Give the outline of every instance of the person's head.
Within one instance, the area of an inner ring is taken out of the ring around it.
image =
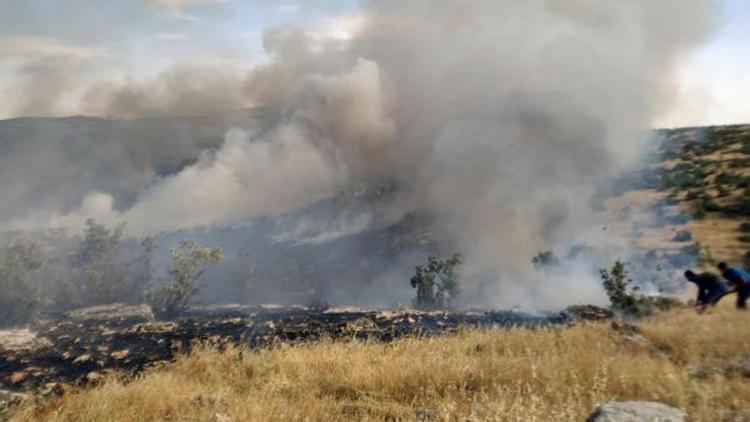
[[[725,262],[719,262],[721,263],[717,264],[717,267],[722,273],[727,271],[729,267],[728,266]]]
[[[686,270],[684,274],[684,275],[686,278],[687,279],[693,281],[696,275],[692,270]]]

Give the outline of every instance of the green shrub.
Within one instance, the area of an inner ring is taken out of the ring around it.
[[[120,293],[125,287],[125,267],[120,260],[120,252],[121,242],[124,226],[120,225],[111,230],[89,218],[85,223],[84,236],[70,260],[71,267],[77,288],[79,305],[95,305],[115,302],[120,297]]]
[[[672,240],[678,242],[685,242],[690,241],[694,238],[693,237],[691,232],[687,230],[681,230],[677,232],[676,232]]]
[[[74,297],[69,298],[68,306],[85,306],[107,304],[116,302],[139,303],[144,302],[146,289],[150,283],[153,270],[153,256],[155,249],[155,242],[153,238],[145,238],[140,241],[123,239],[124,224],[109,228],[90,219],[86,221],[83,237],[68,261],[70,274],[68,282],[69,288],[73,290]]]
[[[667,306],[662,298],[656,298],[648,297],[638,293],[638,287],[633,285],[633,281],[629,276],[626,264],[619,260],[616,260],[611,269],[600,269],[600,275],[605,291],[609,299],[612,309],[627,316],[640,317],[651,315],[658,309],[658,306]]]
[[[555,254],[551,251],[542,251],[532,258],[531,262],[534,268],[539,271],[553,267],[559,265],[559,261]]]
[[[730,191],[726,188],[726,186],[722,184],[717,184],[716,187],[718,196],[721,197],[726,197],[730,195]]]
[[[742,174],[729,172],[722,172],[717,175],[715,180],[716,184],[723,184],[730,185],[734,186],[743,182],[745,178]]]
[[[29,322],[42,303],[42,299],[39,288],[42,274],[40,270],[46,264],[47,260],[40,247],[35,243],[23,241],[12,241],[5,246],[0,255],[0,325],[15,325]]]
[[[724,207],[724,212],[729,215],[750,215],[750,195],[746,190],[743,194],[737,197],[730,203]]]
[[[419,308],[442,308],[452,306],[460,293],[460,289],[457,280],[457,275],[455,268],[463,262],[459,253],[455,253],[447,259],[439,258],[433,255],[429,256],[427,264],[423,266],[418,264],[415,268],[415,274],[410,280],[410,285],[417,290],[417,296],[414,301],[414,305]]]
[[[739,229],[741,232],[746,233],[750,233],[750,222],[744,222],[740,225]]]
[[[181,314],[187,309],[192,299],[199,293],[199,287],[197,283],[204,271],[205,263],[218,263],[222,258],[222,252],[220,248],[211,248],[202,246],[193,241],[182,241],[179,246],[171,249],[173,262],[169,272],[170,277],[166,284],[154,292],[151,296],[152,307],[158,315],[170,318]]]
[[[717,204],[714,200],[707,196],[703,196],[700,200],[700,206],[707,212],[717,212],[722,210],[721,206]]]

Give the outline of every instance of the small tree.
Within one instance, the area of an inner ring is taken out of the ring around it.
[[[679,301],[672,298],[664,297],[649,297],[639,293],[639,288],[633,285],[633,281],[630,277],[626,265],[621,261],[617,259],[610,270],[604,269],[600,269],[600,274],[604,288],[609,299],[612,309],[629,316],[641,317],[651,315],[658,309],[662,310],[671,308],[679,305]]]
[[[154,237],[145,237],[140,242],[140,254],[133,260],[129,263],[128,267],[130,273],[128,287],[129,292],[124,296],[129,302],[136,303],[141,303],[145,298],[147,289],[151,282],[154,269],[153,261],[156,248],[156,243]]]
[[[169,271],[169,281],[154,294],[152,302],[156,312],[167,317],[173,317],[182,313],[188,306],[193,298],[199,291],[198,280],[204,272],[205,263],[218,263],[222,258],[222,252],[220,248],[211,248],[202,246],[192,240],[182,241],[182,242],[170,251],[173,259],[173,264]]]
[[[22,241],[13,241],[7,245],[0,258],[0,310],[0,325],[13,325],[28,322],[36,311],[42,301],[39,288],[41,274],[40,270],[46,264],[46,259],[40,247],[34,243]]]
[[[118,291],[123,288],[125,280],[125,271],[120,259],[120,244],[124,228],[122,224],[111,230],[89,218],[85,224],[84,236],[77,249],[70,259],[70,263],[75,277],[81,281],[77,284],[79,296],[78,300],[79,304],[103,304],[115,302],[119,297]]]
[[[413,288],[417,289],[417,296],[414,302],[415,306],[422,308],[438,308],[451,306],[460,294],[460,288],[457,281],[458,276],[454,268],[462,263],[461,256],[459,253],[454,253],[450,258],[443,259],[433,255],[429,256],[427,266],[417,265],[415,268],[415,275],[410,279],[410,283]]]

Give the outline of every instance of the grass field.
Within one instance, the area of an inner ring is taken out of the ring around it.
[[[742,358],[750,357],[750,314],[733,310],[730,299],[707,314],[698,315],[691,309],[678,309],[638,323],[635,330],[628,326],[615,327],[610,323],[597,323],[566,328],[532,330],[522,329],[480,331],[468,330],[460,334],[428,339],[406,339],[392,343],[324,342],[255,352],[232,348],[222,352],[208,346],[164,368],[152,370],[134,379],[113,377],[94,387],[68,393],[59,399],[26,404],[15,413],[14,420],[79,421],[136,421],[159,420],[192,421],[298,420],[327,421],[371,420],[428,420],[579,421],[584,419],[598,403],[613,400],[657,400],[684,409],[693,421],[750,420],[750,379],[744,375],[750,368],[742,369]]]

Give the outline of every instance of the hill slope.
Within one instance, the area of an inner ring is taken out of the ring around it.
[[[746,262],[750,239],[747,233],[750,229],[750,216],[750,125],[661,130],[656,133],[658,139],[646,165],[628,178],[631,184],[618,195],[605,201],[610,225],[614,232],[631,242],[643,251],[675,251],[686,248],[699,251],[704,262],[716,262],[724,260],[740,263]]]

